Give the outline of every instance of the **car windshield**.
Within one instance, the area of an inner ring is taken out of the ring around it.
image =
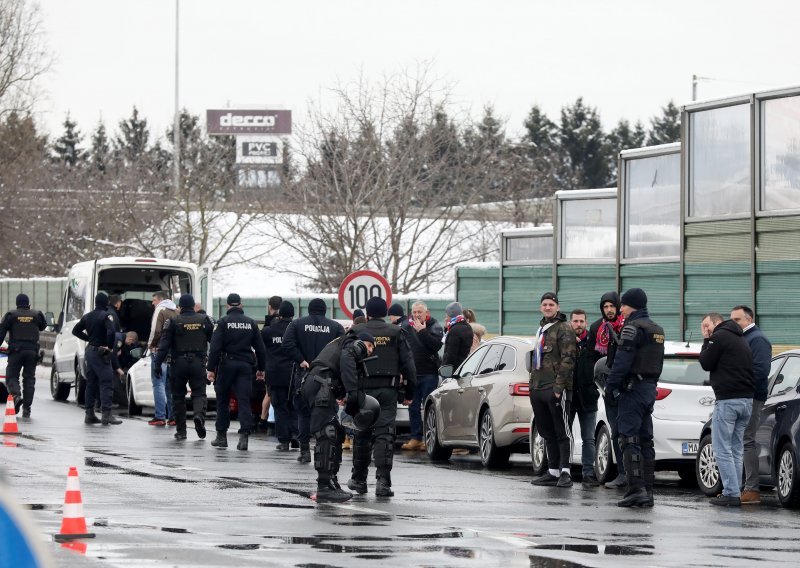
[[[659,380],[660,383],[666,383],[701,386],[709,377],[707,372],[703,370],[697,358],[665,357],[662,373]]]

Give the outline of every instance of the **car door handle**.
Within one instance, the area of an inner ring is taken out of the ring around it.
[[[485,392],[485,388],[484,387],[480,387],[476,390],[478,390],[478,392]]]

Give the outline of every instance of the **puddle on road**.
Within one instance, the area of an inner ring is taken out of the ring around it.
[[[181,528],[169,527],[161,527],[161,531],[166,532],[172,533],[187,534],[192,534],[189,530]]]
[[[21,434],[17,437],[24,439],[33,440],[33,441],[42,442],[46,442],[50,441],[50,439],[37,436],[35,436],[28,434]]]
[[[530,568],[589,568],[588,566],[571,561],[551,558],[532,555],[529,555]]]
[[[622,556],[651,555],[654,554],[652,545],[639,545],[635,546],[617,545],[599,545],[577,544],[545,544],[543,545],[538,545],[534,548],[541,550],[553,550],[575,552],[586,554],[592,554]]]

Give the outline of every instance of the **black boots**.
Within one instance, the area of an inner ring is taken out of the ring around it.
[[[378,497],[390,497],[394,496],[394,492],[391,488],[391,482],[390,478],[387,473],[387,475],[381,475],[377,476],[376,481],[375,495]]]
[[[202,416],[195,416],[194,421],[195,429],[197,434],[200,439],[205,439],[206,435],[206,429],[204,424],[205,420]]]
[[[100,423],[100,419],[96,415],[93,408],[91,409],[87,409],[85,413],[85,417],[84,424],[96,424]]]
[[[217,431],[217,435],[215,440],[211,442],[212,446],[220,448],[228,448],[226,432]]]
[[[110,409],[102,411],[102,415],[101,424],[104,425],[117,425],[122,424],[122,421],[116,418],[112,413]]]
[[[187,439],[187,435],[185,430],[179,430],[175,432],[174,437],[177,440],[185,440]]]
[[[31,411],[30,406],[23,406],[22,413],[22,418],[30,418],[31,414]]]
[[[359,480],[351,477],[351,478],[348,482],[348,488],[355,492],[359,494],[363,494],[367,493],[367,484],[365,480]]]
[[[318,485],[316,497],[317,503],[321,503],[332,502],[336,503],[345,502],[351,499],[352,495],[350,492],[343,490],[335,479],[328,480],[318,480]]]
[[[623,454],[624,465],[628,481],[628,490],[622,500],[618,501],[617,505],[620,507],[653,507],[653,502],[652,498],[648,493],[645,487],[643,459],[641,454],[626,449]]]
[[[297,459],[298,462],[305,463],[310,463],[311,461],[310,445],[309,442],[302,442],[300,445],[300,454]]]
[[[15,410],[15,414],[18,414],[20,408],[23,404],[23,400],[22,396],[18,395],[17,395],[13,397],[13,401]]]
[[[239,441],[237,445],[237,450],[244,451],[248,451],[248,447],[249,433],[240,433]]]

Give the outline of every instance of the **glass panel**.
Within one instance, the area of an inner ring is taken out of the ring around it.
[[[506,260],[511,261],[541,261],[552,262],[553,252],[553,238],[551,234],[547,236],[512,237],[506,238]]]
[[[605,198],[603,199],[578,199],[562,201],[562,258],[583,259],[614,259],[616,255],[616,198]]]
[[[796,96],[772,100],[762,102],[762,165],[763,179],[762,210],[771,210],[800,209],[800,97]]]
[[[82,318],[84,314],[85,304],[84,298],[89,281],[85,278],[72,278],[69,283],[67,302],[65,317],[65,321],[71,321]]]
[[[516,365],[516,349],[510,346],[506,346],[499,363],[497,367],[498,371],[511,371],[515,369]]]
[[[482,362],[481,362],[479,375],[493,372],[500,361],[504,346],[502,345],[492,345],[488,353]]]
[[[481,360],[488,350],[487,346],[481,347],[465,360],[458,373],[459,377],[464,377],[475,374]]]
[[[691,217],[705,217],[745,213],[750,210],[751,165],[750,160],[750,104],[745,104],[690,113],[690,170],[689,213]]]
[[[778,396],[786,394],[795,389],[800,379],[800,357],[787,357],[786,363],[782,368],[779,375],[775,379],[770,396]]]
[[[680,154],[672,154],[628,161],[626,169],[626,201],[627,217],[625,231],[625,258],[680,256]]]
[[[663,370],[658,382],[663,383],[702,386],[704,382],[709,379],[709,373],[703,370],[697,358],[671,358],[667,357],[664,361]]]

